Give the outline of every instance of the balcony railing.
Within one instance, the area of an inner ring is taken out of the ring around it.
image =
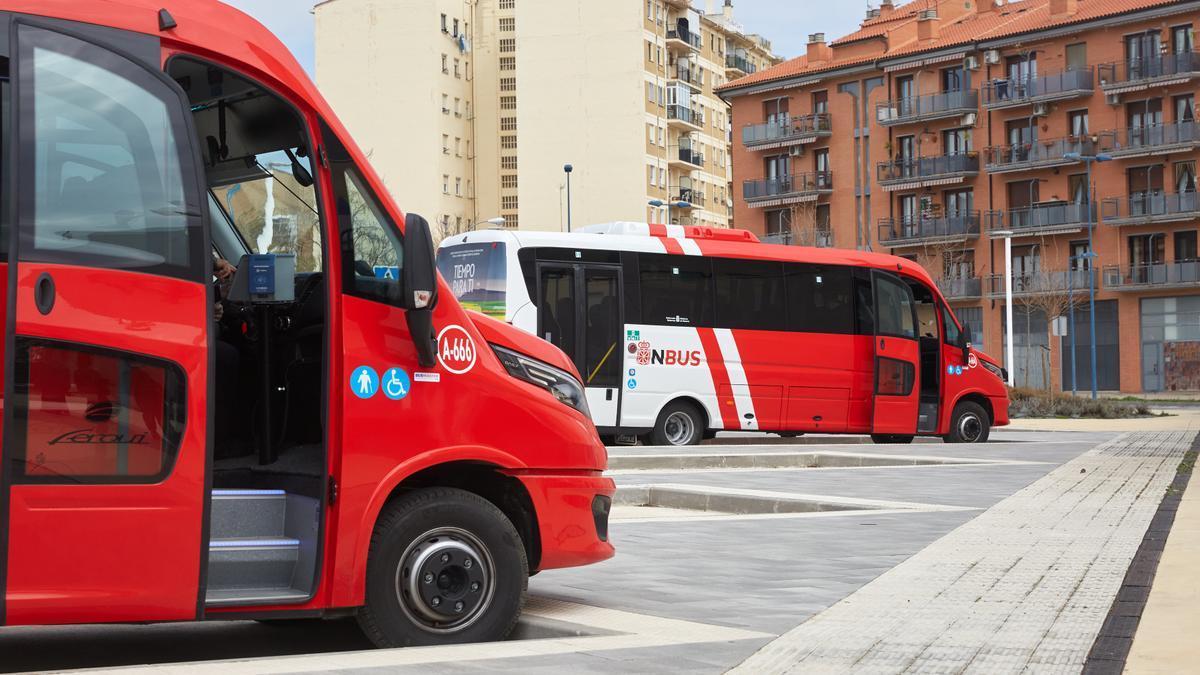
[[[733,54],[727,54],[726,59],[726,68],[730,70],[736,70],[747,75],[755,73],[757,69],[755,65],[746,57]]]
[[[1103,200],[1101,214],[1104,223],[1110,225],[1120,225],[1143,224],[1189,220],[1200,218],[1200,195],[1196,192],[1187,192],[1171,194],[1163,192],[1155,192],[1116,198],[1107,198]]]
[[[1094,75],[1091,67],[1084,69],[1070,70],[1023,79],[997,79],[983,86],[983,107],[990,109],[998,109],[1015,107],[1036,103],[1063,100],[1090,95],[1094,89]]]
[[[988,212],[989,230],[993,232],[1000,230],[1011,230],[1017,235],[1050,233],[1056,231],[1070,232],[1080,230],[1088,221],[1089,210],[1087,204],[1060,202],[1000,211]],[[1096,211],[1094,203],[1090,211],[1094,223]]]
[[[831,136],[832,130],[831,116],[827,113],[816,113],[808,115],[795,116],[783,121],[774,121],[762,124],[745,125],[742,130],[743,143],[746,147],[763,149],[795,145],[814,141],[818,138]]]
[[[819,228],[815,230],[803,230],[798,232],[789,229],[779,232],[769,233],[760,238],[761,242],[765,243],[786,245],[809,246],[824,248],[833,248],[833,234],[828,228]]]
[[[1112,265],[1104,269],[1104,287],[1120,291],[1141,290],[1180,287],[1200,286],[1200,261],[1192,260],[1167,263],[1141,264],[1122,267]]]
[[[673,79],[700,87],[702,76],[701,71],[698,67],[692,68],[682,60],[675,63],[673,71]]]
[[[832,172],[814,172],[780,177],[772,179],[746,180],[743,185],[743,197],[748,201],[778,200],[785,201],[800,201],[833,192]]]
[[[685,202],[695,206],[703,207],[706,203],[706,198],[704,194],[695,188],[675,187],[671,192],[671,201],[674,203],[681,202]]]
[[[899,159],[892,161],[879,163],[877,167],[877,181],[884,186],[913,183],[919,181],[977,174],[979,170],[979,158],[976,152],[941,156]]]
[[[923,244],[933,241],[956,241],[979,237],[981,216],[978,210],[966,214],[942,217],[886,218],[880,220],[878,226],[878,236],[880,244],[892,247],[898,247]]]
[[[1101,143],[1108,148],[1107,153],[1114,157],[1131,157],[1187,151],[1200,147],[1200,126],[1195,120],[1126,128],[1119,131],[1112,131],[1101,135],[1105,140]]]
[[[884,126],[889,126],[958,116],[978,110],[978,92],[974,90],[959,90],[899,99],[877,104],[877,121]]]
[[[693,148],[674,146],[670,150],[668,157],[673,162],[681,162],[696,167],[703,167],[705,159],[703,153]]]
[[[936,282],[943,295],[948,299],[961,299],[978,298],[982,296],[982,279],[978,277],[970,277],[968,278],[945,278],[941,279]]]
[[[693,49],[700,50],[702,46],[701,34],[690,31],[682,31],[673,29],[667,31],[666,37],[669,47],[671,42],[675,41],[684,43]]]
[[[1089,139],[1077,137],[1069,137],[1060,139],[1040,140],[1029,143],[988,147],[984,151],[985,168],[991,173],[1000,173],[1052,167],[1078,163],[1080,159],[1068,157],[1067,154],[1076,153],[1083,156],[1093,156],[1101,146]]]
[[[1162,80],[1172,80],[1192,77],[1200,73],[1200,52],[1188,51],[1125,60],[1099,66],[1098,73],[1102,89],[1109,92],[1119,92],[1129,85],[1143,85]]]
[[[1062,294],[1088,292],[1092,272],[1087,269],[1071,270],[1041,271],[1025,274],[1013,274],[1012,288],[1014,296],[1023,296],[1045,294]],[[1002,273],[988,276],[988,294],[992,297],[1005,297],[1005,277]]]
[[[667,106],[668,120],[673,121],[680,121],[698,127],[703,127],[704,123],[703,114],[687,106],[673,104]]]

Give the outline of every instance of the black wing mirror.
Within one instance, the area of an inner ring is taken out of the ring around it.
[[[406,320],[417,351],[420,366],[428,368],[436,365],[436,339],[433,322],[433,311],[438,301],[438,280],[435,252],[431,231],[427,220],[417,214],[408,214],[405,221],[403,275],[403,306],[406,310]]]
[[[964,364],[968,364],[971,351],[972,336],[970,327],[964,324],[961,328],[959,336],[959,346],[962,350],[962,355]]]

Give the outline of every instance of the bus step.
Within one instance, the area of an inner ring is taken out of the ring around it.
[[[211,530],[213,540],[244,538],[270,538],[283,536],[287,506],[287,494],[282,490],[214,490],[212,499]]]
[[[215,540],[210,543],[208,585],[210,589],[258,588],[290,588],[300,552],[300,541],[295,539],[281,537],[268,539],[233,539]]]

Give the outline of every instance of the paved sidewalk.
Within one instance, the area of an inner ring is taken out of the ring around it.
[[[1042,672],[1079,672],[1145,531],[1194,436],[1190,431],[1126,434],[1072,460],[941,539],[824,612],[770,643],[735,670],[742,673],[813,672],[1020,672],[1030,667]]]
[[[1021,418],[1012,420],[1010,425],[1002,429],[1018,431],[1061,431],[1106,432],[1165,431],[1200,431],[1200,409],[1192,408],[1176,408],[1168,410],[1153,409],[1154,413],[1167,412],[1169,416],[1116,419]]]

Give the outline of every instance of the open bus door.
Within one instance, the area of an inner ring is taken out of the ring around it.
[[[920,355],[914,298],[910,287],[895,275],[876,270],[872,273],[874,292],[875,320],[875,359],[874,404],[872,434],[912,437],[917,431],[920,391],[917,380],[919,371]]]
[[[203,185],[186,96],[160,69],[161,48],[156,38],[117,31],[74,30],[70,24],[11,19],[17,24],[11,57],[14,100],[10,106],[16,162],[5,174],[11,227],[7,327],[1,531],[8,539],[0,542],[0,614],[7,625],[196,619],[199,611],[209,425],[211,282],[212,264],[204,221]]]

